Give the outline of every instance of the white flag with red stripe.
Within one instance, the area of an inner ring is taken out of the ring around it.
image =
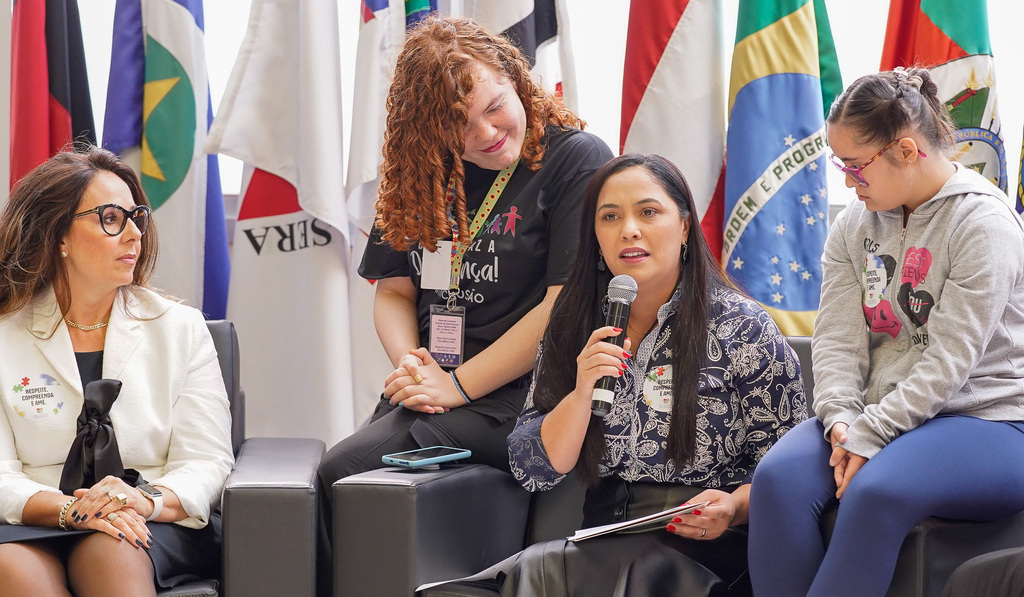
[[[352,275],[349,291],[352,343],[361,347],[353,353],[353,368],[358,374],[353,380],[355,421],[357,425],[370,417],[383,387],[383,380],[393,371],[393,367],[377,335],[373,319],[374,283],[360,278],[356,273],[373,225],[378,188],[386,114],[386,102],[398,55],[403,47],[406,31],[406,6],[404,0],[361,0],[359,39],[357,44],[352,127],[346,184],[348,213],[351,233],[350,271]]]
[[[206,151],[235,156],[253,169],[243,189],[233,245],[232,272],[227,315],[237,325],[241,349],[242,382],[247,392],[247,435],[316,437],[331,445],[353,431],[348,301],[348,223],[344,202],[340,67],[337,8],[334,3],[311,0],[253,0],[247,31],[216,118],[211,127]]]
[[[691,189],[705,236],[717,256],[721,246],[723,199],[720,181],[725,149],[725,115],[726,93],[722,8],[720,0],[633,0],[630,7],[623,81],[620,147],[622,152],[655,153],[670,159],[684,174]]]

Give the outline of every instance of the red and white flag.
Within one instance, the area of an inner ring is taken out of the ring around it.
[[[227,313],[237,326],[241,351],[242,382],[247,391],[247,431],[248,435],[316,437],[331,445],[353,431],[348,295],[348,223],[344,200],[339,36],[336,4],[314,0],[253,0],[246,34],[209,136],[206,151],[223,153],[244,161],[251,173],[243,187],[233,246],[232,271]]]
[[[654,153],[668,158],[683,172],[691,189],[705,236],[717,256],[721,246],[724,197],[720,183],[725,147],[725,110],[727,86],[724,73],[724,46],[722,9],[720,0],[633,0],[630,7],[623,80],[620,148],[622,152]]]

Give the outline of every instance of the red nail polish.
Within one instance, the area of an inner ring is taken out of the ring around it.
[[[699,510],[695,510],[694,509],[693,514],[697,516],[701,515],[701,511]]]
[[[670,524],[666,526],[666,530],[670,532],[675,532],[675,526],[674,526]]]
[[[615,327],[612,329],[617,333],[621,332],[622,330],[621,328]]]
[[[681,523],[682,521],[682,519],[677,517],[675,518],[673,518],[671,522],[676,523]]]
[[[627,352],[623,351],[623,357],[627,359],[631,357],[631,355]]]

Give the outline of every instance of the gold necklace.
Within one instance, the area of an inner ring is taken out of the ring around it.
[[[73,321],[66,317],[63,317],[64,321],[69,325],[73,327],[77,328],[83,331],[90,331],[98,329],[104,327],[108,325],[108,321],[89,326],[85,326],[77,323]]]
[[[638,334],[639,340],[634,340],[634,345],[637,345],[642,339],[646,337],[654,327],[656,323],[656,321],[641,335]],[[627,334],[631,330],[634,332],[639,332],[639,329],[634,327],[630,325],[627,325]],[[634,336],[630,334],[630,338],[633,338]]]

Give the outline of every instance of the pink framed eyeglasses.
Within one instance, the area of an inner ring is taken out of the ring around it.
[[[867,188],[869,184],[862,175],[863,170],[889,149],[902,139],[898,138],[891,142],[874,155],[859,166],[846,166],[836,157],[834,153],[830,154],[830,160],[835,167],[840,171],[851,176],[857,184]],[[928,156],[918,148],[918,152],[923,158]]]

